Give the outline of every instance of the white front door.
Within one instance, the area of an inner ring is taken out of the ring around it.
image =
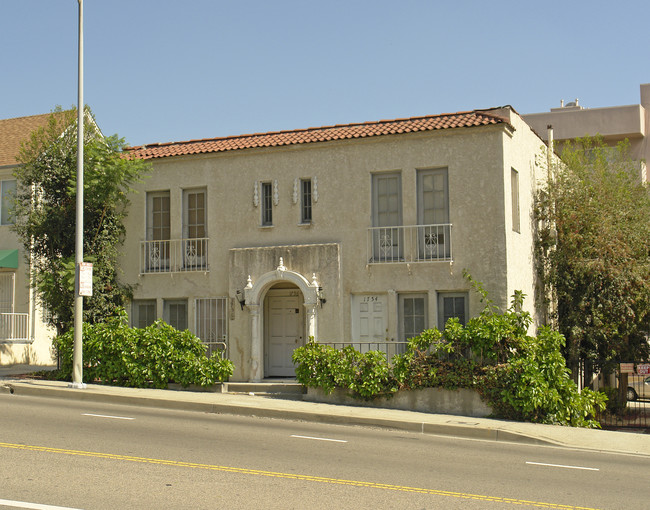
[[[303,322],[303,301],[300,291],[291,289],[287,290],[271,290],[267,295],[266,303],[265,368],[265,376],[270,377],[287,376],[291,377],[295,376],[295,369],[292,359],[293,351],[298,347],[304,345]]]
[[[367,295],[359,294],[354,294],[352,297],[352,337],[353,341],[361,343],[361,351],[364,352],[369,349],[377,350],[384,350],[388,334],[387,329],[387,316],[388,298],[386,294]]]

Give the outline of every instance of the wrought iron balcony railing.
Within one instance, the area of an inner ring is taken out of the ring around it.
[[[394,226],[386,227],[373,227],[368,229],[367,244],[368,259],[370,263],[395,263],[448,262],[452,261],[452,224],[433,224],[430,225]]]
[[[140,274],[157,273],[198,272],[208,272],[208,238],[198,238],[196,239],[188,239],[141,241],[140,260]]]

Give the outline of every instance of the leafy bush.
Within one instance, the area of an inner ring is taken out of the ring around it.
[[[507,364],[489,368],[485,379],[479,390],[484,398],[494,406],[496,414],[503,417],[535,422],[575,426],[594,427],[600,426],[594,419],[598,411],[603,410],[607,399],[605,394],[584,389],[580,392],[570,376],[570,372],[561,351],[565,341],[562,335],[545,326],[540,329],[536,338],[526,337],[520,348],[513,352]]]
[[[390,395],[398,388],[394,383],[385,353],[377,351],[369,351],[365,353],[361,353],[350,346],[340,350],[314,342],[312,337],[306,345],[295,350],[292,357],[294,363],[298,365],[296,369],[296,378],[302,384],[309,387],[320,388],[329,394],[337,387],[349,390],[352,396],[362,399],[371,399],[381,395]]]
[[[466,275],[485,303],[485,309],[464,326],[456,319],[450,319],[442,332],[436,329],[427,330],[417,337],[410,339],[405,354],[394,356],[390,365],[383,352],[373,351],[362,354],[350,346],[340,350],[311,341],[305,346],[294,351],[293,360],[298,366],[296,372],[298,381],[307,386],[321,388],[329,394],[336,387],[349,390],[353,396],[364,399],[393,395],[395,391],[433,387],[449,389],[466,388],[475,389],[492,408],[495,417],[546,423],[592,427],[600,426],[594,419],[598,411],[604,409],[607,398],[604,394],[585,389],[580,393],[571,378],[562,353],[565,337],[547,327],[540,328],[537,338],[529,337],[527,332],[532,320],[529,313],[522,311],[523,295],[520,291],[514,294],[510,308],[503,313],[493,305],[479,283],[474,282]]]
[[[127,315],[124,309],[118,309],[116,315],[101,323],[91,325],[83,323],[83,378],[85,382],[99,381],[120,386],[166,388],[169,382],[174,382],[186,386],[193,384],[204,387],[226,380],[232,375],[234,367],[231,361],[218,356],[206,357],[206,348],[197,337],[188,331],[179,331],[160,320],[145,328],[129,328]],[[71,330],[53,340],[60,357],[60,378],[70,380],[72,375],[74,331]]]

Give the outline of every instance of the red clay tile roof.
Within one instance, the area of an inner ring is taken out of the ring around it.
[[[308,143],[350,139],[416,132],[481,126],[508,123],[508,119],[485,111],[474,110],[474,111],[371,122],[320,127],[289,131],[283,131],[177,142],[158,143],[127,148],[126,150],[133,157],[148,159],[195,154],[210,153],[253,148],[283,146]]]
[[[13,165],[17,164],[16,158],[19,154],[20,144],[28,139],[31,132],[38,128],[47,126],[50,114],[41,114],[32,116],[9,119],[0,120],[0,166]]]

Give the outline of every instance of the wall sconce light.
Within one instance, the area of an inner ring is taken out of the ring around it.
[[[242,310],[243,310],[246,303],[245,298],[243,291],[239,290],[236,291],[236,296]]]
[[[323,307],[323,304],[325,304],[327,300],[326,299],[323,291],[323,287],[321,287],[319,286],[317,290],[317,298],[321,308]]]

